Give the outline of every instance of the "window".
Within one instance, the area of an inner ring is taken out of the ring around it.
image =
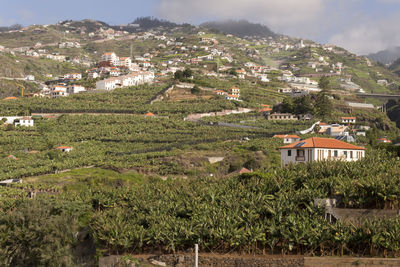
[[[346,151],[344,151],[343,154],[346,159],[348,158],[348,152]]]
[[[297,150],[297,157],[304,157],[305,155],[304,150]]]
[[[293,151],[289,150],[288,151],[288,157],[291,157],[292,155],[291,151],[292,152]]]
[[[334,150],[334,157],[338,157],[338,151],[336,150]]]
[[[352,160],[353,156],[353,151],[350,151],[350,157]]]
[[[332,154],[331,156],[331,150],[328,150],[328,158],[331,158]]]

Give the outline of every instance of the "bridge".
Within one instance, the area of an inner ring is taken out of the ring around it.
[[[389,99],[400,99],[400,95],[398,94],[381,94],[365,93],[360,93],[355,95],[358,97],[365,98],[370,97],[374,98]]]

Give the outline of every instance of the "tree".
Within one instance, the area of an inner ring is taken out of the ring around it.
[[[174,77],[175,80],[182,80],[184,77],[183,72],[179,70],[175,72]]]
[[[319,87],[323,90],[328,90],[330,86],[330,81],[328,77],[326,76],[325,76],[321,78],[319,82]]]
[[[185,70],[183,72],[183,77],[185,78],[189,78],[193,76],[193,71],[189,68],[185,68]]]
[[[333,109],[333,105],[326,92],[322,91],[317,96],[315,106],[317,115],[318,115],[324,119],[332,114]]]
[[[199,94],[200,92],[200,88],[196,85],[191,89],[191,93],[194,94]]]
[[[291,113],[294,112],[294,105],[291,97],[286,97],[283,101],[281,107],[281,112],[287,113]]]
[[[308,96],[304,96],[296,98],[295,97],[294,104],[294,113],[297,114],[314,114],[314,106],[310,96],[306,95]]]

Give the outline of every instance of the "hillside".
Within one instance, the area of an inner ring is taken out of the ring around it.
[[[212,30],[216,30],[222,32],[226,34],[231,34],[240,37],[259,37],[263,38],[268,37],[274,37],[277,35],[273,32],[265,25],[252,23],[245,20],[241,20],[237,21],[233,20],[226,21],[220,21],[208,22],[201,24],[201,27],[207,28]]]
[[[391,64],[395,61],[400,58],[400,47],[395,47],[393,48],[392,48],[368,55],[368,57],[372,60],[376,62],[379,62],[386,65],[390,65]]]
[[[400,222],[399,218],[335,223],[326,219],[324,208],[312,203],[317,199],[337,199],[337,207],[343,209],[377,209],[397,217],[400,206],[400,150],[398,146],[380,142],[384,136],[395,144],[400,138],[399,100],[389,102],[387,115],[382,109],[385,99],[367,98],[367,93],[400,94],[400,77],[388,68],[335,46],[275,34],[264,26],[243,21],[218,23],[198,27],[186,24],[180,25],[151,18],[139,18],[131,25],[112,25],[94,20],[66,21],[54,25],[26,27],[17,32],[0,33],[0,91],[0,181],[9,180],[11,184],[0,186],[0,261],[12,266],[94,266],[102,256],[119,255],[128,262],[137,254],[189,253],[197,242],[202,253],[224,254],[235,253],[246,258],[254,255],[299,257],[306,256],[397,257],[400,253]],[[297,140],[319,137],[330,138],[324,146],[311,149],[299,141],[292,150],[279,152],[285,141],[278,136],[296,135]],[[336,134],[357,146],[337,146]],[[286,154],[300,164],[281,167]],[[319,161],[310,157],[319,150]],[[35,75],[35,81],[29,81],[27,75]],[[21,125],[24,121],[33,122],[30,126]],[[145,264],[135,262],[135,266],[150,266]],[[26,94],[21,98],[21,87]]]
[[[400,58],[398,59],[397,59],[394,63],[390,65],[389,69],[395,73],[400,76]]]

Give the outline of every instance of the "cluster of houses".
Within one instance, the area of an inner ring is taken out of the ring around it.
[[[214,92],[218,95],[224,96],[227,100],[241,101],[240,98],[240,89],[236,87],[233,87],[230,89],[231,93],[226,92],[222,90],[217,90]]]

